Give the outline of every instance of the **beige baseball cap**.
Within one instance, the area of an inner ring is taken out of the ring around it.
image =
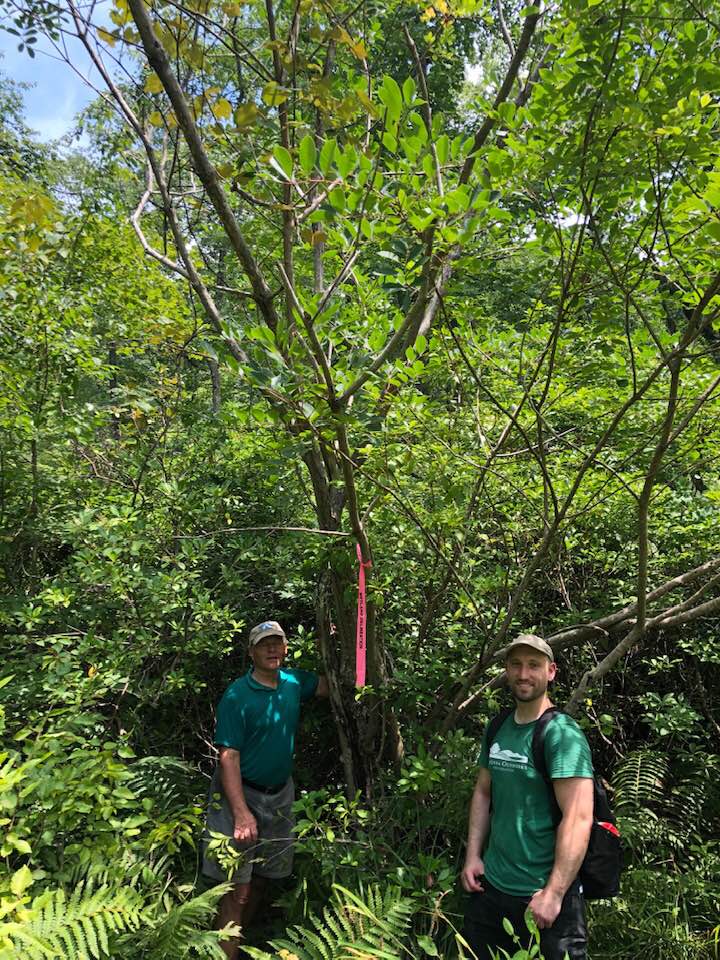
[[[263,639],[270,636],[277,636],[286,641],[286,635],[283,629],[277,621],[264,621],[251,628],[249,635],[249,646],[251,648]]]
[[[553,663],[555,658],[554,652],[549,644],[539,636],[531,634],[520,634],[505,648],[504,653],[505,660],[513,649],[520,646],[530,647],[547,656]]]

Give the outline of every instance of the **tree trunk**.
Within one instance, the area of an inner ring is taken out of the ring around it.
[[[367,603],[367,690],[358,698],[356,686],[356,662],[357,565],[354,542],[342,540],[342,544],[332,548],[329,560],[319,579],[316,595],[315,609],[320,651],[330,688],[330,700],[337,730],[348,798],[353,797],[359,789],[367,799],[372,797],[379,770],[385,760],[399,761],[402,757],[402,738],[392,706],[386,700],[388,678],[384,642],[378,628],[375,605],[370,596]],[[346,496],[337,460],[332,453],[315,448],[304,456],[315,492],[315,505],[318,522],[323,529],[340,530]],[[366,574],[369,586],[372,576],[371,567]]]

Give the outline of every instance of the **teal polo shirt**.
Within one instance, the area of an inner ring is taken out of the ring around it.
[[[299,669],[279,670],[277,688],[268,687],[253,679],[251,667],[246,674],[233,682],[226,690],[217,708],[215,743],[239,751],[242,777],[268,787],[284,784],[292,773],[295,738],[301,704],[315,695],[319,678],[315,672]]]

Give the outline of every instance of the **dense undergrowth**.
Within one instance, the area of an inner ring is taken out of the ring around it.
[[[236,81],[222,56],[207,59],[214,86],[199,87],[200,41],[175,45],[205,142],[269,271],[293,235],[297,287],[306,284],[307,302],[297,305],[276,270],[270,300],[288,297],[273,328],[197,183],[156,75],[140,62],[137,83],[125,89],[177,190],[143,213],[147,257],[128,221],[145,189],[145,154],[100,101],[81,118],[90,149],[46,148],[26,130],[16,87],[0,81],[0,734],[0,960],[222,958],[213,919],[223,887],[209,888],[198,872],[198,847],[213,759],[214,708],[227,684],[247,668],[247,626],[272,615],[289,629],[291,663],[336,674],[343,698],[306,707],[298,744],[297,857],[294,877],[276,893],[251,956],[313,958],[463,956],[458,876],[481,730],[503,701],[491,655],[511,626],[551,635],[585,625],[560,643],[556,702],[572,700],[613,797],[627,851],[621,896],[590,907],[592,960],[709,960],[720,955],[720,761],[718,615],[718,369],[716,263],[718,229],[717,108],[717,12],[714,4],[576,3],[539,33],[515,101],[493,106],[482,86],[462,85],[466,58],[476,45],[489,83],[508,59],[499,25],[473,4],[367,6],[358,28],[375,47],[372,103],[358,66],[367,51],[322,5],[299,4],[314,26],[301,32],[292,151],[278,142],[286,87],[243,77],[237,105],[224,96]],[[340,634],[353,638],[357,539],[370,551],[371,684],[358,694]],[[270,71],[279,47],[264,35],[265,4],[218,4],[212,9]],[[452,266],[428,329],[390,356],[384,353],[438,263]],[[400,14],[430,61],[428,118],[411,57],[395,83]],[[338,305],[307,320],[320,301],[311,279],[338,269],[349,251],[359,253],[338,285]],[[126,3],[117,2],[109,42],[138,44]],[[464,126],[486,116],[502,127],[479,145]],[[317,43],[337,58],[333,77],[318,80]],[[300,198],[291,231],[277,234],[295,190]],[[518,36],[535,14],[513,10],[511,27]],[[182,260],[174,212],[191,241]],[[198,5],[188,4],[182,15],[204,28]]]

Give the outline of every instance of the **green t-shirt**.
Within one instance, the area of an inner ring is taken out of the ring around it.
[[[555,835],[550,798],[547,785],[535,768],[532,755],[532,739],[536,721],[518,725],[512,713],[501,726],[488,754],[486,729],[479,756],[479,764],[490,771],[492,783],[492,807],[489,843],[483,857],[486,877],[493,886],[510,895],[528,897],[545,885],[554,863]],[[559,712],[546,727],[544,748],[547,768],[551,779],[578,777],[590,778],[593,774],[591,755],[585,736],[572,718]]]
[[[252,678],[252,667],[246,674],[232,683],[226,690],[217,708],[215,744],[238,750],[240,754],[241,776],[267,787],[280,785],[287,781],[292,771],[295,737],[301,703],[311,698],[317,689],[319,675],[310,671],[298,669],[279,670],[277,688],[267,687]]]

